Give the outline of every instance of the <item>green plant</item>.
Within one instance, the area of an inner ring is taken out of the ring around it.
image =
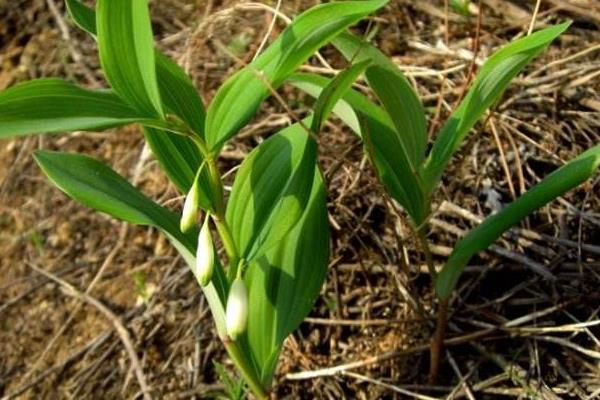
[[[216,161],[222,148],[255,114],[263,100],[320,47],[361,19],[386,4],[387,0],[373,0],[334,2],[315,7],[298,16],[261,55],[226,81],[220,88],[206,111],[202,100],[186,75],[175,63],[154,48],[147,0],[97,0],[95,11],[76,0],[66,0],[69,13],[77,25],[92,35],[97,41],[102,68],[112,89],[88,90],[60,79],[41,79],[19,84],[0,93],[0,138],[75,130],[100,130],[134,123],[142,126],[146,141],[166,174],[181,191],[187,194],[182,217],[149,199],[108,166],[84,155],[42,150],[35,152],[35,160],[52,182],[68,195],[86,205],[130,223],[156,227],[167,236],[186,261],[202,287],[212,312],[218,334],[245,381],[258,398],[265,398],[273,376],[283,341],[305,318],[318,294],[325,276],[329,250],[329,237],[323,181],[317,163],[316,135],[340,97],[367,66],[368,61],[354,64],[332,81],[317,102],[314,113],[271,136],[250,153],[237,172],[229,200],[225,199],[223,185]],[[214,225],[226,250],[226,261],[216,255],[210,228]],[[196,224],[200,208],[206,216],[200,230]]]
[[[425,114],[417,95],[400,70],[383,54],[367,42],[348,33],[341,34],[333,40],[334,45],[350,60],[371,59],[373,64],[366,70],[366,79],[381,103],[380,107],[356,91],[348,90],[334,111],[363,139],[365,150],[373,162],[381,180],[391,195],[404,209],[411,219],[415,233],[425,252],[431,276],[439,302],[438,322],[432,343],[431,376],[434,380],[438,372],[440,354],[446,325],[448,303],[464,267],[475,254],[485,249],[511,227],[539,208],[590,178],[600,164],[600,145],[593,147],[551,174],[505,208],[490,217],[467,235],[456,245],[440,273],[435,270],[431,259],[427,238],[427,223],[432,211],[432,198],[447,165],[473,127],[490,106],[497,102],[511,80],[535,57],[568,27],[570,23],[563,23],[537,32],[508,44],[490,57],[482,67],[467,93],[434,140],[431,150],[427,151],[427,135]],[[292,84],[314,96],[318,96],[329,81],[325,78],[311,74],[294,74],[289,78]]]
[[[258,398],[266,398],[283,342],[309,312],[324,280],[329,252],[329,238],[323,180],[317,164],[317,138],[324,120],[333,112],[362,138],[364,146],[389,194],[407,211],[418,239],[424,249],[439,302],[438,323],[432,344],[431,377],[436,376],[450,298],[464,267],[474,255],[488,246],[510,227],[546,203],[589,178],[600,165],[600,146],[593,147],[553,173],[518,199],[480,225],[457,244],[440,274],[434,269],[426,236],[434,195],[445,168],[477,121],[498,100],[511,80],[568,27],[568,23],[551,27],[509,44],[488,59],[462,101],[428,149],[426,117],[417,94],[397,66],[371,44],[346,32],[348,27],[386,4],[387,0],[342,1],[318,5],[299,16],[266,51],[223,83],[207,110],[187,75],[172,61],[154,49],[147,0],[98,0],[95,11],[76,0],[65,0],[74,22],[97,39],[102,66],[111,90],[88,90],[59,79],[44,79],[23,83],[0,93],[0,138],[40,133],[103,129],[135,123],[142,126],[146,141],[167,176],[186,197],[182,217],[152,201],[105,164],[83,155],[37,150],[34,158],[52,182],[73,198],[86,205],[133,224],[154,226],[164,233],[187,262],[203,290],[212,312],[218,334],[246,383]],[[236,174],[231,194],[226,200],[217,161],[222,147],[252,118],[266,97],[287,81],[317,98],[312,114],[271,136],[250,153]],[[324,44],[332,42],[352,64],[333,79],[294,71]],[[362,73],[382,106],[350,87]],[[223,245],[227,257],[219,258],[213,243],[213,226]],[[241,396],[241,390],[230,380],[232,398]],[[200,228],[197,222],[200,208],[205,214]]]

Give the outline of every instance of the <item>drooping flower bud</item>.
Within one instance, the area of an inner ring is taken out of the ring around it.
[[[198,238],[198,242],[196,256],[196,272],[197,278],[201,286],[206,286],[211,281],[214,269],[215,257],[214,246],[209,226],[209,215],[207,214],[205,221],[200,231]]]
[[[236,340],[246,329],[248,317],[248,295],[246,287],[242,279],[238,277],[234,281],[231,286],[227,302],[226,311],[226,329],[229,336],[232,340]]]
[[[198,215],[199,203],[199,199],[198,180],[196,179],[193,184],[187,195],[185,200],[181,218],[180,223],[180,230],[183,232],[187,232],[193,227],[196,222]]]

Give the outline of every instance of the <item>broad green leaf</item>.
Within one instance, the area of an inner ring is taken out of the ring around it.
[[[394,124],[396,133],[402,150],[407,154],[407,158],[411,161],[412,169],[417,171],[424,157],[428,138],[424,113],[420,102],[411,100],[416,98],[413,90],[407,80],[396,70],[378,66],[372,66],[366,72],[368,82],[380,100]]]
[[[429,201],[423,192],[421,179],[413,169],[408,159],[402,150],[402,146],[395,131],[377,120],[361,114],[360,119],[363,135],[364,147],[373,162],[381,180],[393,198],[401,204],[410,216],[415,227],[419,228],[426,220],[430,211]]]
[[[176,220],[171,221],[163,209],[134,188],[127,181],[108,166],[87,156],[71,153],[65,153],[49,151],[36,151],[34,157],[46,175],[62,190],[83,204],[120,219],[134,224],[147,225],[152,225],[155,220],[169,232],[177,232]],[[193,243],[193,235],[187,235],[186,240]]]
[[[181,68],[173,61],[156,50],[156,67],[158,83],[161,98],[167,112],[174,114],[181,118],[191,129],[195,133],[201,137],[204,137],[205,112],[203,103],[197,91],[193,85],[190,79]]]
[[[173,182],[183,193],[187,193],[191,186],[196,173],[202,162],[202,159],[193,141],[186,137],[169,133],[159,129],[149,128],[144,128],[145,139],[150,147],[162,168]]]
[[[398,67],[380,51],[371,44],[360,38],[344,32],[332,40],[335,47],[348,59],[361,60],[368,59],[372,60],[373,65],[367,69],[366,76],[368,82],[384,106],[394,125],[398,143],[408,159],[413,170],[418,171],[425,154],[427,143],[427,134],[425,114],[421,103],[415,91]]]
[[[472,86],[459,106],[452,114],[440,132],[425,163],[423,171],[423,177],[428,193],[433,192],[453,154],[458,150],[464,138],[487,109],[499,98],[510,82],[530,61],[546,49],[550,43],[569,27],[570,22],[569,22],[547,28],[515,41],[505,46],[490,57],[482,67]]]
[[[350,88],[342,98],[343,103],[338,102],[333,111],[362,138],[381,179],[390,193],[404,208],[417,226],[423,223],[429,214],[429,202],[424,194],[419,176],[412,168],[406,154],[403,150],[388,114],[357,91]],[[311,74],[295,74],[290,77],[289,82],[312,96],[317,97],[330,81],[326,78]],[[355,128],[358,121],[359,127]]]
[[[175,114],[191,128],[193,132],[203,138],[204,130],[205,111],[202,101],[188,76],[177,64],[156,49],[155,56],[157,81],[161,99],[168,113]],[[154,128],[146,128],[144,131],[145,137],[159,163],[167,175],[183,193],[187,193],[191,185],[196,172],[202,161],[195,145],[191,140],[176,134]],[[96,12],[77,0],[67,0],[67,5],[70,15],[79,27],[96,37]],[[208,196],[202,196],[202,208],[211,210],[211,203]],[[201,179],[203,188],[209,186],[207,178],[204,173]]]
[[[310,198],[298,223],[279,243],[249,265],[245,278],[249,291],[249,320],[247,334],[247,341],[264,385],[269,387],[284,339],[297,328],[310,311],[319,293],[326,275],[329,255],[329,232],[326,205],[326,195],[320,172],[316,169]]]
[[[75,154],[46,151],[37,151],[34,156],[36,161],[44,172],[54,184],[69,196],[85,205],[120,219],[134,224],[154,226],[165,233],[195,274],[195,260],[197,229],[185,234],[179,231],[179,215],[170,211],[147,198],[122,177],[109,167],[102,163],[86,156]],[[212,283],[203,289],[212,311],[220,337],[226,337],[223,305],[226,298],[228,285],[221,268],[217,265]]]
[[[117,96],[110,91],[102,90],[90,90],[84,89],[60,79],[40,79],[19,84],[4,91],[0,92],[0,138],[41,133],[50,133],[74,130],[99,130],[136,122],[145,122],[146,118],[126,104]]]
[[[449,299],[465,266],[474,255],[485,249],[511,227],[541,207],[584,182],[594,175],[600,164],[600,145],[597,145],[566,164],[545,178],[540,182],[502,210],[488,218],[459,242],[454,249],[438,277],[437,284],[437,295],[443,299]]]
[[[226,219],[232,229],[232,236],[241,257],[248,261],[259,255],[286,235],[298,221],[309,198],[316,161],[317,145],[300,124],[296,123],[269,138],[250,153],[242,164],[236,176],[227,208]],[[304,122],[310,124],[310,117]]]
[[[175,114],[185,122],[194,132],[203,137],[204,131],[205,112],[203,103],[198,93],[190,79],[178,65],[159,51],[155,49],[156,73],[160,95],[162,101],[168,112]],[[79,27],[96,37],[96,15],[95,11],[77,0],[66,0],[68,10],[71,17]]]
[[[335,77],[330,82],[320,93],[314,107],[314,112],[311,129],[314,133],[318,134],[324,121],[325,121],[333,110],[340,99],[365,70],[369,64],[371,60],[365,60],[350,66]]]
[[[163,117],[163,109],[157,81],[153,37],[147,0],[97,0],[96,13],[97,38],[101,64],[108,81],[116,92],[134,107],[145,115],[153,117]]]
[[[292,24],[288,26],[271,46],[254,61],[231,77],[222,85],[208,109],[206,125],[206,138],[211,150],[217,150],[252,118],[262,102],[268,95],[271,89],[277,89],[291,73],[317,50],[338,34],[364,17],[386,4],[388,0],[365,0],[363,1],[348,1],[323,4],[312,8],[297,17]]]

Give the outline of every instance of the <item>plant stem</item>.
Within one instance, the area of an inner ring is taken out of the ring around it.
[[[228,257],[229,264],[228,277],[228,282],[233,282],[236,276],[240,262],[240,257],[229,227],[225,219],[225,206],[223,184],[215,159],[203,139],[197,136],[187,127],[183,129],[171,128],[174,133],[182,134],[190,138],[196,145],[209,170],[210,182],[213,193],[213,212],[212,217]],[[267,400],[268,396],[256,372],[249,363],[246,356],[237,344],[229,338],[225,336],[222,340],[229,355],[238,369],[251,390],[259,400]]]
[[[252,391],[258,399],[263,400],[269,399],[268,398],[267,394],[255,372],[248,363],[245,356],[241,351],[237,344],[229,339],[225,339],[223,342],[228,353],[242,375],[242,376]]]
[[[437,272],[433,263],[433,260],[429,244],[424,231],[425,231],[424,227],[420,227],[416,232],[419,241],[423,251],[425,255],[427,267],[433,284],[434,289],[435,291],[435,283],[437,280]]]
[[[448,319],[448,311],[449,301],[446,299],[440,299],[437,314],[436,327],[431,341],[430,354],[430,369],[429,380],[432,385],[438,378],[441,361],[444,340]],[[427,266],[432,280],[432,289],[435,294],[436,289],[437,275],[428,241],[425,234],[423,227],[417,230],[417,235],[426,259]]]
[[[221,238],[228,257],[229,265],[228,279],[231,283],[235,277],[236,272],[239,261],[239,254],[227,223],[225,220],[225,207],[223,185],[220,173],[213,156],[202,139],[195,136],[190,136],[197,146],[208,167],[212,189],[214,194],[214,213],[213,218],[218,232]]]
[[[221,220],[224,220],[225,210],[224,194],[223,185],[219,170],[213,157],[209,153],[205,157],[209,171],[211,183],[212,188],[215,194],[214,199],[215,204],[213,205],[216,216]]]
[[[228,225],[225,220],[218,217],[219,216],[214,216],[213,220],[214,220],[217,230],[221,238],[224,247],[228,257],[229,264],[228,277],[228,281],[232,282],[235,278],[237,267],[239,263],[239,254]]]
[[[441,360],[441,356],[448,319],[448,311],[449,301],[440,299],[439,307],[437,316],[436,329],[432,338],[430,352],[430,369],[429,380],[431,384],[436,383],[439,373]]]

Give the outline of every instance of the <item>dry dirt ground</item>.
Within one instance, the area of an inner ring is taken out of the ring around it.
[[[436,385],[427,385],[428,355],[425,348],[432,329],[430,289],[423,256],[412,237],[405,218],[386,198],[356,138],[336,120],[331,120],[321,140],[321,163],[329,185],[329,211],[332,230],[332,256],[327,282],[310,316],[286,342],[273,392],[276,398],[338,399],[439,398],[497,399],[501,398],[584,399],[600,398],[600,210],[598,177],[542,209],[497,243],[495,248],[472,260],[451,306],[451,322],[442,376]],[[45,399],[140,398],[140,390],[127,352],[114,327],[119,322],[129,333],[154,398],[175,399],[217,397],[222,388],[214,362],[232,368],[216,337],[205,300],[180,257],[155,230],[124,225],[71,201],[46,181],[30,156],[35,148],[85,152],[112,165],[156,200],[175,209],[181,206],[181,197],[145,151],[138,127],[96,133],[79,133],[0,141],[0,394],[1,398]],[[568,159],[600,141],[600,3],[596,0],[541,0],[536,28],[572,18],[574,25],[511,85],[487,123],[479,123],[446,175],[437,198],[430,237],[436,262],[441,265],[460,234]],[[497,47],[528,30],[536,1],[483,0],[468,18],[445,10],[443,1],[394,0],[375,17],[378,45],[408,73],[423,99],[433,131],[444,121],[476,67]],[[246,61],[251,60],[273,16],[247,2],[227,0],[161,0],[152,2],[153,27],[160,47],[186,67],[206,101],[210,99],[219,83],[240,66],[222,48]],[[0,90],[31,77],[60,76],[94,88],[104,85],[93,41],[67,20],[61,0],[0,0]],[[276,102],[267,102],[258,118],[224,151],[222,170],[234,168],[259,141],[290,121]],[[301,114],[311,103],[288,86],[280,91]],[[284,0],[282,11],[291,17],[319,0]],[[83,303],[43,271],[89,295]],[[531,270],[537,264],[545,265],[557,279],[545,281]],[[322,53],[334,66],[340,66],[339,57],[329,48]],[[315,371],[307,380],[293,373]],[[308,68],[323,68],[315,58]],[[481,12],[481,27],[477,30],[477,13]]]

